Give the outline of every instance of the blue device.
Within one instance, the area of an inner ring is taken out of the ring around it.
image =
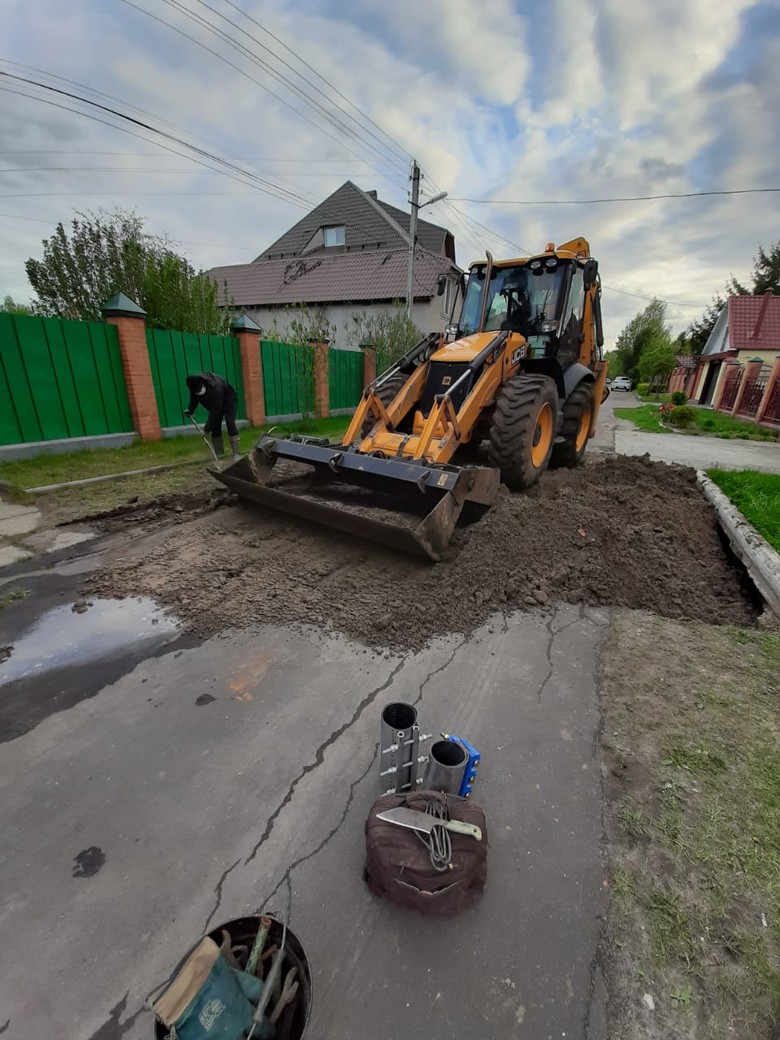
[[[481,756],[480,753],[474,746],[464,739],[454,735],[448,734],[442,734],[442,737],[459,745],[463,748],[468,756],[468,759],[460,788],[458,793],[460,797],[469,797],[473,784],[476,780],[477,772]]]

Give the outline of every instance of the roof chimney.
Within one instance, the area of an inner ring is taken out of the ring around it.
[[[750,339],[756,339],[759,337],[768,307],[770,298],[772,298],[774,294],[772,289],[767,289],[763,295],[763,299],[753,332],[751,334]]]
[[[366,191],[366,195],[367,195],[375,200],[377,200],[377,190],[368,190],[370,191]]]

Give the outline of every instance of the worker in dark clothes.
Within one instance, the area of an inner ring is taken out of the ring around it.
[[[235,388],[221,376],[212,372],[205,372],[189,376],[185,379],[190,392],[190,400],[184,415],[190,418],[198,405],[202,405],[208,412],[208,418],[203,430],[211,435],[215,453],[220,457],[224,452],[224,445],[222,435],[222,422],[225,421],[234,459],[240,458],[239,437],[236,422],[237,396]]]

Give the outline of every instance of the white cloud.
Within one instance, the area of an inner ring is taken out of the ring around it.
[[[747,0],[716,5],[700,0],[628,5],[622,0],[562,0],[536,9],[498,0],[487,11],[463,0],[400,1],[381,7],[368,0],[338,11],[324,0],[264,0],[247,9],[372,117],[399,145],[390,142],[373,126],[350,138],[240,53],[166,6],[141,1],[266,85],[265,91],[206,51],[130,8],[91,1],[64,9],[52,0],[29,5],[13,0],[6,16],[10,48],[18,59],[117,96],[124,110],[133,104],[219,155],[232,157],[314,202],[350,178],[397,205],[405,202],[408,181],[404,154],[417,156],[427,175],[423,190],[447,189],[452,197],[534,199],[600,197],[766,184],[777,175],[780,36],[741,37]],[[0,167],[115,167],[114,172],[55,171],[0,174],[0,195],[52,192],[40,198],[0,198],[1,218],[0,293],[29,296],[22,263],[59,218],[116,202],[147,215],[151,230],[178,239],[195,263],[205,266],[249,260],[300,217],[302,210],[164,152],[159,146],[34,101],[4,94],[0,114],[0,150],[30,149],[26,156],[0,155]],[[644,302],[614,289],[667,297],[677,329],[699,314],[681,303],[706,304],[732,271],[745,275],[758,242],[770,240],[780,209],[776,195],[615,205],[497,208],[455,203],[471,220],[444,203],[425,211],[425,216],[452,226],[462,262],[491,249],[497,256],[515,251],[494,232],[529,250],[582,233],[590,239],[603,271],[608,336],[613,337]],[[279,45],[227,5],[214,5],[275,51]],[[242,40],[286,77],[292,73],[243,35]],[[335,119],[348,124],[355,113],[339,98]],[[276,96],[305,111],[311,122],[294,115]],[[83,151],[136,153],[122,156],[74,155]],[[213,20],[194,0],[188,6]]]

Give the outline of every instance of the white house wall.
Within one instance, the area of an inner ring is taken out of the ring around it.
[[[357,314],[395,314],[398,310],[397,305],[381,303],[369,304],[328,304],[320,306],[313,305],[309,307],[310,315],[321,314],[335,329],[330,345],[340,349],[358,349],[361,336],[356,330],[353,316]],[[283,332],[295,314],[289,307],[247,309],[246,313],[261,327],[263,340],[274,338],[274,326],[278,337],[283,338]],[[428,301],[416,301],[413,306],[413,321],[422,332],[443,331],[448,319],[441,314],[443,297],[434,297]]]

